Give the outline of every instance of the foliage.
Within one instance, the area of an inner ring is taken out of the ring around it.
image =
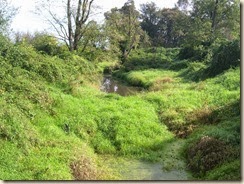
[[[84,32],[82,37],[79,42],[79,46],[78,53],[81,53],[82,56],[85,57],[91,61],[98,59],[100,59],[100,55],[101,56],[103,51],[105,51],[108,44],[106,38],[107,40],[107,34],[105,30],[103,25],[99,25],[98,23],[94,21],[90,21],[85,27],[83,32]],[[92,56],[89,56],[89,52],[90,54]]]
[[[217,75],[229,69],[230,68],[240,66],[240,42],[239,40],[235,40],[230,42],[224,43],[222,43],[218,50],[214,53],[213,57],[213,61],[211,62],[209,67],[206,72],[208,75],[212,77]]]
[[[189,162],[189,166],[191,170],[197,173],[201,173],[201,174],[212,169],[216,166],[230,158],[235,154],[233,148],[227,145],[223,142],[211,137],[205,136],[200,139],[194,146],[189,148],[188,157]]]
[[[185,33],[187,29],[185,29],[187,20],[188,22],[188,17],[185,13],[181,12],[178,8],[174,8],[170,9],[169,8],[159,9],[156,5],[156,4],[152,2],[153,3],[142,4],[141,7],[141,20],[142,18],[141,26],[144,31],[146,31],[149,36],[151,40],[151,44],[154,46],[161,46],[169,48],[170,47],[177,47],[181,44],[184,37],[185,37]]]
[[[125,62],[130,53],[133,49],[137,48],[142,38],[146,38],[145,32],[143,32],[140,26],[139,17],[139,12],[135,9],[135,5],[133,0],[128,0],[121,9],[114,8],[110,10],[112,11],[105,13],[106,25],[108,32],[110,44],[110,49],[114,49],[120,52],[121,52],[121,56],[122,62]]]
[[[182,48],[181,49],[178,56],[180,60],[189,59],[187,60],[198,61],[203,61],[207,55],[209,51],[208,49],[209,45],[208,43],[202,43],[204,44],[195,45],[197,44],[191,45],[186,45]]]
[[[38,51],[40,51],[53,56],[58,54],[58,42],[55,38],[50,36],[51,35],[39,33],[35,33],[35,34],[32,40],[30,40],[30,44]]]
[[[158,23],[157,39],[160,40],[160,45],[161,45],[167,48],[177,47],[181,45],[183,38],[184,40],[185,32],[184,27],[183,28],[182,22],[184,22],[184,25],[186,24],[187,20],[188,17],[183,13],[176,8],[172,8],[174,9],[162,9],[160,12],[160,19]]]
[[[37,1],[38,5],[36,7],[36,12],[40,15],[42,15],[44,20],[48,22],[55,32],[56,32],[59,39],[65,42],[66,45],[69,49],[69,51],[77,51],[79,48],[79,42],[83,36],[86,25],[90,16],[91,11],[93,7],[92,6],[94,0],[77,1],[77,0],[57,1],[59,2],[50,0],[45,2],[43,1]]]
[[[191,22],[187,34],[187,39],[185,40],[187,44],[198,45],[202,42],[208,42],[213,43],[217,39],[225,39],[232,40],[238,38],[239,34],[240,19],[239,18],[240,10],[238,1],[234,0],[213,1],[209,0],[204,1],[194,0],[192,3],[192,8],[190,12]]]
[[[241,165],[241,161],[238,159],[231,162],[227,162],[227,163],[220,166],[212,170],[210,171],[212,172],[207,172],[206,177],[203,179],[208,180],[226,180],[239,181],[241,177],[241,169],[240,171]]]
[[[173,63],[175,56],[178,54],[179,50],[178,48],[168,48],[166,51],[166,49],[162,47],[157,47],[159,48],[152,47],[154,48],[150,48],[138,49],[136,50],[131,52],[131,54],[128,59],[123,65],[125,71],[138,70],[151,69],[149,68],[155,69],[162,68],[166,68],[172,65],[170,64]]]
[[[153,46],[156,46],[157,44],[157,31],[158,26],[157,26],[159,19],[159,9],[154,2],[149,3],[143,4],[142,3],[140,11],[141,13],[140,18],[142,19],[141,26],[142,29],[147,32],[148,36],[150,37],[150,41]]]
[[[199,61],[207,63],[211,63],[211,61],[216,59],[216,53],[219,53],[221,49],[216,52],[216,48],[220,47],[215,44],[222,41],[221,44],[226,45],[226,40],[229,42],[236,42],[233,40],[239,39],[240,35],[239,30],[240,24],[239,13],[240,15],[240,10],[238,1],[234,0],[213,1],[211,0],[202,1],[198,0],[193,0],[190,4],[192,8],[188,11],[186,9],[190,2],[188,1],[179,1],[178,4],[179,8],[183,8],[182,11],[188,14],[189,18],[185,30],[184,43],[182,44],[182,48],[179,54],[179,60],[186,59],[193,61]],[[211,69],[212,74],[208,73],[207,75],[213,75],[214,71]],[[219,73],[225,69],[220,69]],[[213,66],[213,68],[218,68],[217,66]],[[212,62],[216,64],[216,61]],[[226,69],[229,67],[225,67]]]
[[[95,28],[95,34],[91,32],[79,43],[84,46],[89,42],[84,52],[71,53],[48,35],[37,35],[30,44],[26,41],[18,42],[14,44],[4,37],[0,36],[0,119],[1,123],[0,128],[0,157],[0,179],[7,180],[32,180],[57,179],[61,180],[82,179],[106,179],[111,178],[107,170],[99,162],[99,158],[106,154],[152,161],[167,161],[174,144],[177,148],[179,144],[176,137],[184,139],[179,147],[185,147],[181,154],[186,160],[189,167],[198,179],[240,179],[238,174],[240,170],[240,75],[239,58],[240,48],[238,40],[225,42],[215,31],[214,36],[221,38],[210,43],[213,39],[210,27],[212,20],[209,16],[213,10],[208,1],[201,5],[200,1],[194,1],[200,10],[199,15],[189,14],[194,18],[194,26],[201,25],[204,29],[193,32],[189,37],[200,34],[196,44],[189,43],[189,48],[181,51],[177,48],[142,48],[134,50],[139,44],[139,36],[135,34],[136,44],[122,31],[127,28],[129,19],[134,18],[139,27],[138,16],[132,1],[128,1],[121,9],[113,9],[107,15],[111,20],[121,24],[119,30],[112,30],[114,24],[105,31],[113,31],[109,38],[111,43],[118,52],[127,49],[131,43],[133,48],[125,63],[121,66],[113,59],[114,53],[108,53],[106,42],[94,39],[99,29],[95,23],[90,25],[89,29]],[[105,69],[110,72],[115,69],[120,69],[113,74],[129,84],[145,88],[141,93],[135,95],[123,97],[116,94],[108,94],[98,90],[102,73]],[[166,22],[172,18],[178,10],[163,11]],[[176,57],[179,52],[188,60],[180,60]],[[79,55],[83,54],[94,62],[88,61]],[[218,19],[216,27],[223,23]],[[174,153],[177,159],[184,159]],[[166,169],[173,169],[166,163]],[[207,14],[202,20],[198,17]],[[138,27],[131,32],[136,33]],[[220,7],[220,12],[226,8]],[[206,12],[209,7],[211,12]]]
[[[4,0],[0,0],[0,34],[6,34],[8,31],[9,26],[11,22],[11,21],[16,14],[17,12],[17,8],[13,7],[8,1]]]
[[[193,81],[198,82],[208,77],[206,76],[205,71],[207,67],[207,66],[201,62],[188,62],[187,65],[188,67],[184,69],[180,75],[180,76],[186,78],[184,79]]]

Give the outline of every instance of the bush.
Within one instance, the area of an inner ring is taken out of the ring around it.
[[[186,64],[189,66],[180,74],[181,77],[185,77],[184,78],[189,80],[198,82],[199,80],[203,79],[205,75],[204,76],[204,72],[207,66],[204,63],[200,62],[191,62]]]
[[[238,40],[234,40],[234,41],[223,43],[222,44],[219,48],[214,54],[213,56],[213,60],[210,65],[206,72],[209,75],[207,76],[213,77],[221,73],[226,70],[231,69],[229,68],[240,66],[240,41]]]
[[[209,172],[207,172],[205,179],[208,180],[238,180],[238,182],[241,178],[241,162],[238,158],[237,160],[233,160],[235,161],[225,163],[219,167],[218,167],[214,169]]]
[[[163,48],[158,48],[140,49],[136,50],[131,52],[131,53],[128,59],[124,64],[125,69],[126,71],[137,70],[152,69],[163,68],[167,68],[170,64],[175,58],[178,53],[178,49],[166,49],[162,47]]]
[[[178,58],[181,60],[187,59],[193,61],[203,61],[206,56],[207,56],[208,52],[209,52],[207,47],[204,45],[187,45],[183,47],[180,51],[178,55]]]
[[[212,137],[206,136],[204,136],[196,143],[188,149],[188,160],[189,164],[188,165],[191,170],[195,173],[200,174],[205,174],[207,170],[208,171],[214,168],[228,159],[233,155],[234,149],[222,141],[219,140]]]
[[[98,172],[97,167],[93,159],[86,156],[87,155],[82,155],[79,160],[76,161],[70,164],[70,165],[72,172],[73,177],[74,175],[75,180],[94,180],[98,179]]]
[[[43,33],[36,33],[32,39],[30,40],[29,41],[32,46],[38,51],[40,51],[44,53],[49,55],[53,55],[57,54],[58,48],[58,44],[57,39],[47,34]]]
[[[181,60],[183,61],[176,61],[171,64],[169,68],[171,70],[178,71],[182,69],[184,69],[188,67],[188,62],[190,61],[186,60]]]

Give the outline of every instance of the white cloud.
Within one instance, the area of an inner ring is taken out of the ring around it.
[[[14,19],[12,25],[12,27],[14,31],[18,31],[27,32],[27,31],[32,32],[37,31],[41,31],[48,28],[48,27],[42,19],[33,13],[35,10],[35,1],[31,0],[24,0],[26,1],[19,0],[12,0],[12,5],[13,3],[16,7],[20,7],[19,12]],[[110,9],[114,7],[118,7],[119,8],[123,6],[126,1],[127,0],[107,0],[103,1],[99,0],[96,0],[95,3],[102,8],[100,11],[101,13],[97,15],[97,17],[100,21],[102,17],[103,19],[103,13],[110,10]],[[143,4],[149,2],[154,2],[156,3],[158,7],[163,8],[165,7],[170,8],[174,7],[174,4],[178,1],[176,0],[135,0],[135,3],[138,10],[141,7],[138,5]]]

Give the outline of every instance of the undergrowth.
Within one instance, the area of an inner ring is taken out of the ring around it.
[[[240,67],[226,69],[216,77],[203,80],[199,75],[210,66],[198,62],[189,64],[175,59],[179,49],[166,49],[152,50],[147,54],[143,51],[136,52],[122,69],[114,74],[117,78],[125,80],[128,84],[145,88],[148,91],[132,96],[122,97],[116,94],[107,94],[99,91],[97,83],[103,69],[117,68],[115,64],[103,63],[98,66],[74,54],[68,55],[64,58],[37,53],[31,45],[21,44],[15,45],[6,40],[0,38],[0,67],[0,147],[0,180],[81,180],[120,179],[110,174],[110,169],[102,165],[99,158],[106,154],[153,161],[163,161],[164,150],[171,150],[167,147],[176,137],[186,139],[181,155],[185,157],[188,167],[197,179],[216,180],[240,180]]]

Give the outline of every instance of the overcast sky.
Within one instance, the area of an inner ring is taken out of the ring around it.
[[[25,32],[29,31],[30,32],[41,31],[48,28],[48,26],[38,17],[33,13],[35,5],[35,0],[13,0],[11,1],[14,6],[19,7],[19,12],[15,17],[12,23],[12,27],[13,31],[18,32],[16,31]],[[97,18],[101,19],[102,16],[103,18],[103,13],[110,10],[112,8],[116,7],[121,8],[127,0],[95,0],[95,3],[103,9],[101,11],[101,15],[100,13]],[[155,2],[159,8],[173,8],[177,0],[134,0],[136,5],[137,9],[139,9],[140,5],[149,2]]]

